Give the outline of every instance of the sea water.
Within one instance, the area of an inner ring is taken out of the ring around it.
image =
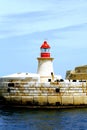
[[[42,109],[44,110],[38,109],[33,109],[17,108],[12,109],[12,108],[4,108],[0,109],[0,130],[87,130],[87,109],[85,108],[68,109],[58,109],[54,110],[50,109]]]

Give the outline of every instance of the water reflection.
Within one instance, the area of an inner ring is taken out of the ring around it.
[[[86,130],[87,128],[87,109],[65,109],[51,110],[29,109],[20,109],[16,108],[18,109],[6,109],[0,110],[0,130],[26,130],[24,129],[29,130]]]

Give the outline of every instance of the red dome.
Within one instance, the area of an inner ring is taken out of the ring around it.
[[[41,46],[40,48],[43,49],[41,48],[45,49],[43,48],[47,49],[50,48],[49,43],[48,45],[47,41],[44,41],[44,42]]]

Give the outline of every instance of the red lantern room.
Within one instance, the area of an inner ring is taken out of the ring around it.
[[[44,58],[50,58],[50,47],[48,43],[46,42],[48,41],[43,41],[45,42],[41,45],[40,50],[41,48],[41,57]]]

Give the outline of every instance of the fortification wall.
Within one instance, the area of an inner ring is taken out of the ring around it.
[[[24,105],[31,106],[61,106],[78,105],[87,105],[87,83],[85,82],[75,82],[63,83],[65,82],[57,83],[42,83],[30,82],[26,80],[13,80],[9,82],[9,80],[2,80],[4,81],[0,82],[0,97],[3,97],[4,101],[4,104]]]

